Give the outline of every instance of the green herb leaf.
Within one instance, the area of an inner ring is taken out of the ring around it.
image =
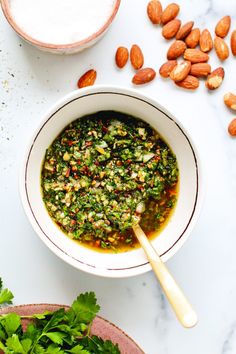
[[[75,301],[73,303],[70,310],[67,312],[67,316],[75,323],[80,322],[88,324],[89,323],[93,320],[100,309],[100,305],[97,305],[95,293],[93,292],[88,293],[87,291],[87,293],[79,295]]]
[[[7,304],[11,304],[14,297],[11,291],[7,289],[3,289],[3,283],[1,277],[0,279],[0,305]]]

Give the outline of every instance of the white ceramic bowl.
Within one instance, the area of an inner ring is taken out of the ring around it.
[[[54,223],[49,216],[42,199],[40,184],[41,168],[46,149],[58,135],[69,123],[78,118],[102,110],[112,110],[124,112],[140,118],[147,122],[157,130],[169,145],[177,157],[180,174],[180,186],[177,204],[169,222],[159,236],[152,241],[154,246],[165,262],[178,251],[189,236],[199,214],[202,197],[202,185],[199,159],[194,144],[177,119],[155,101],[134,90],[115,87],[94,86],[73,92],[55,104],[51,110],[44,115],[42,122],[33,136],[27,151],[20,182],[20,188],[23,205],[26,213],[35,231],[48,248],[65,261],[77,268],[92,274],[111,277],[127,277],[143,273],[151,269],[142,249],[136,249],[125,253],[111,254],[100,253],[81,246],[65,235]]]
[[[79,41],[67,44],[56,44],[52,43],[42,42],[34,38],[28,33],[24,32],[12,15],[10,7],[9,0],[0,0],[0,3],[2,7],[3,12],[7,20],[15,32],[22,38],[29,43],[37,47],[38,49],[56,54],[73,54],[83,50],[95,44],[106,32],[113,21],[116,15],[120,5],[121,0],[114,0],[114,5],[110,15],[106,20],[104,24],[96,32],[91,34],[90,36]],[[24,10],[27,11],[27,9]]]

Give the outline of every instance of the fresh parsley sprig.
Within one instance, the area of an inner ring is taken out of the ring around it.
[[[12,293],[9,289],[3,288],[3,283],[1,277],[0,279],[0,305],[2,305],[11,304],[14,297]]]
[[[38,314],[31,316],[25,316],[32,320],[24,332],[22,326],[22,319],[26,317],[12,313],[0,316],[0,349],[7,354],[70,354],[120,354],[118,346],[110,341],[106,341],[96,336],[90,334],[90,330],[92,322],[101,307],[98,305],[94,292],[80,294],[72,304],[69,310],[62,308],[54,312],[46,312],[42,314]]]

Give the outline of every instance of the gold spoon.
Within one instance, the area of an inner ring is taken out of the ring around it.
[[[160,257],[149,241],[147,237],[140,226],[138,225],[133,226],[133,230],[149,261],[155,274],[156,275],[165,294],[175,313],[177,318],[184,327],[189,328],[194,327],[198,322],[197,315],[188,301],[180,288],[177,284],[173,277],[170,273],[168,269],[162,261]]]

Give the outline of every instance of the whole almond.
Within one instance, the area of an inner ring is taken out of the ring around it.
[[[130,60],[132,65],[135,70],[141,69],[144,63],[144,57],[141,48],[137,45],[136,44],[131,47],[130,56]]]
[[[160,67],[159,72],[160,76],[162,76],[164,78],[168,78],[172,70],[176,67],[177,63],[177,61],[175,60],[169,60]]]
[[[190,22],[185,23],[179,30],[176,35],[176,39],[178,40],[179,39],[183,39],[188,36],[191,31],[194,24],[194,22],[192,21],[188,21]]]
[[[92,69],[88,71],[81,76],[77,83],[78,88],[81,88],[94,85],[97,76],[97,72],[93,69]]]
[[[216,69],[209,75],[208,76],[205,84],[208,89],[211,90],[217,89],[222,83],[224,78],[224,69],[221,67],[220,67]]]
[[[229,16],[224,16],[224,17],[220,19],[220,20],[217,24],[215,28],[215,32],[216,36],[223,38],[228,34],[230,28],[231,22],[231,17]]]
[[[149,18],[153,24],[160,24],[161,22],[162,9],[162,5],[161,5],[160,1],[156,0],[152,0],[148,3],[147,8],[147,13]]]
[[[221,37],[216,37],[214,40],[214,47],[217,55],[219,59],[223,61],[227,59],[229,56],[229,50],[228,46],[224,40],[225,39],[219,38]]]
[[[176,67],[171,71],[170,76],[171,79],[176,82],[182,81],[186,78],[190,71],[191,67],[191,63],[188,61],[183,61],[179,63],[178,63]]]
[[[167,53],[167,58],[168,60],[172,60],[177,58],[182,55],[185,51],[186,50],[186,46],[185,42],[184,42],[180,40],[175,40],[177,41],[173,42],[169,49]]]
[[[162,13],[161,17],[161,21],[164,26],[167,22],[168,22],[174,19],[178,14],[180,9],[179,7],[180,6],[175,3],[172,3],[168,5]]]
[[[142,68],[144,69],[140,69],[134,76],[132,80],[132,83],[136,85],[140,85],[145,84],[151,81],[155,78],[156,74],[156,72],[151,68]]]
[[[228,132],[230,135],[235,137],[236,135],[236,118],[234,118],[230,123],[228,127]]]
[[[230,93],[226,93],[224,96],[224,102],[227,107],[233,110],[236,110],[236,95],[232,94],[234,93],[228,92]]]
[[[193,49],[194,48],[198,45],[200,37],[200,29],[198,28],[194,28],[190,33],[185,39],[185,43],[186,43],[188,47]]]
[[[163,26],[162,31],[162,36],[167,40],[172,38],[175,37],[175,36],[179,29],[181,25],[181,21],[177,19],[173,19],[175,20],[172,20]]]
[[[115,58],[116,64],[119,68],[123,68],[126,64],[128,60],[129,56],[129,52],[127,48],[125,47],[118,47],[116,53]]]
[[[213,47],[213,42],[212,37],[210,33],[207,29],[204,29],[201,34],[199,42],[201,51],[205,52],[209,52]]]
[[[196,63],[191,66],[190,74],[196,77],[204,77],[208,76],[211,72],[211,66],[207,63]]]
[[[192,90],[194,90],[198,88],[199,86],[199,81],[196,77],[189,75],[182,81],[178,82],[176,82],[176,85],[185,89]]]
[[[188,60],[192,63],[197,63],[206,62],[210,59],[209,58],[208,54],[205,53],[200,50],[196,49],[186,49],[186,51],[184,53],[184,59],[186,60]]]
[[[231,50],[233,55],[236,56],[236,30],[234,30],[231,35]]]

